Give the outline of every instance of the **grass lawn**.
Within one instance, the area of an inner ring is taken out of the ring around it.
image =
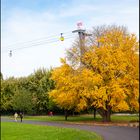
[[[1,122],[1,139],[4,140],[102,140],[102,138],[98,135],[92,132],[85,131],[74,129],[67,128],[63,128],[47,126],[43,126],[37,125],[27,124],[12,122]]]
[[[97,122],[101,122],[102,120],[101,116],[99,115],[98,114],[95,120],[94,120],[92,115],[82,115],[80,116],[69,116],[68,118],[68,122],[84,122],[82,121],[87,122],[92,121]],[[64,118],[65,120],[64,116],[51,116],[53,117],[47,116],[24,116],[26,117],[23,119],[32,120],[49,121],[57,121],[61,122],[65,121]],[[112,122],[126,122],[137,121],[139,120],[139,116],[137,115],[125,115],[127,116],[123,115],[112,115],[111,118]]]
[[[126,122],[139,121],[139,116],[137,115],[112,115],[111,119],[112,119],[113,122]]]

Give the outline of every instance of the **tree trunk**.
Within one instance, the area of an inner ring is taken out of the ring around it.
[[[103,119],[103,122],[110,122],[111,120],[111,113],[109,111],[105,111],[103,117],[102,115]]]
[[[110,109],[109,106],[107,110],[99,109],[98,110],[99,114],[102,116],[103,122],[110,122],[111,120],[111,108]]]
[[[65,121],[67,121],[68,113],[66,109],[65,112]]]
[[[73,117],[75,115],[73,110],[72,113]]]
[[[94,119],[96,119],[96,108],[93,109],[94,113],[93,111]]]

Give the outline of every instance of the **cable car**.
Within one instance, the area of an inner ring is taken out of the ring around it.
[[[60,37],[60,41],[64,41],[63,33],[59,34],[62,35]]]
[[[9,55],[9,57],[12,57],[12,50],[10,50]]]

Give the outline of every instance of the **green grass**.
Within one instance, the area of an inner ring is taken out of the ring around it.
[[[102,138],[98,135],[92,132],[85,131],[81,130],[66,128],[53,127],[49,126],[45,126],[37,125],[27,124],[12,122],[1,122],[1,139],[4,140],[102,140]]]
[[[112,115],[112,117],[111,117],[113,122],[126,122],[139,121],[139,116],[137,115],[128,115],[124,116]]]
[[[90,122],[92,121],[97,122],[101,122],[102,120],[101,116],[99,115],[98,114],[95,120],[93,119],[93,115],[82,115],[80,116],[69,116],[68,118],[68,122]],[[26,117],[23,119],[32,120],[49,121],[56,121],[63,122],[65,121],[64,118],[65,120],[64,116],[52,116],[54,117],[46,116],[24,116]],[[139,120],[139,116],[135,115],[126,115],[128,116],[122,115],[112,115],[111,118],[112,122],[126,122],[137,121]]]
[[[65,120],[64,116],[51,116],[53,117],[47,116],[26,116],[25,119],[37,120],[46,121],[57,121],[61,122],[65,121]],[[75,122],[86,121],[84,122],[89,121],[93,121],[93,116],[89,115],[82,115],[80,116],[69,116],[67,121],[70,122]],[[96,120],[96,121],[100,121],[101,119],[101,118],[99,115]]]

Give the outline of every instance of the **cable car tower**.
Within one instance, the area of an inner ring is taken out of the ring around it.
[[[82,29],[83,24],[82,23],[82,22],[78,22],[77,25],[77,29],[71,32],[74,33],[78,33],[79,37],[79,41],[80,45],[79,43],[80,51],[80,58],[81,56],[80,60],[82,57],[83,53],[84,55],[85,49],[85,38],[86,36],[90,36],[93,34],[90,34],[86,33],[86,30]],[[80,61],[80,67],[82,65],[82,61],[81,59]]]

